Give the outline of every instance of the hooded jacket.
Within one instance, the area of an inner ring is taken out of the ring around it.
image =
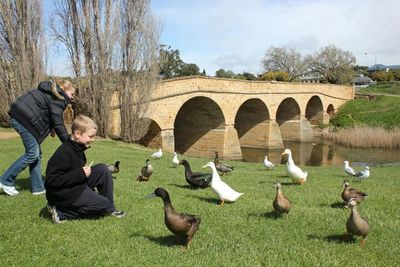
[[[65,142],[68,137],[68,133],[65,127],[63,117],[63,113],[70,101],[68,96],[57,84],[56,91],[52,90],[52,81],[41,81],[36,89],[33,89],[18,98],[11,106],[9,113],[10,117],[15,119],[34,136],[38,143],[41,144],[49,134],[51,129],[54,129],[61,142]]]

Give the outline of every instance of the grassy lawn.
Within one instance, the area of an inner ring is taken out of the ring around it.
[[[389,128],[400,127],[400,97],[382,96],[376,99],[371,101],[365,98],[361,98],[350,101],[340,107],[339,111],[331,121],[335,126],[342,127],[351,127],[355,125],[363,125],[377,127]]]
[[[351,242],[341,241],[350,210],[341,208],[341,185],[346,176],[341,166],[319,167],[304,167],[309,173],[309,179],[304,186],[293,186],[285,176],[285,166],[279,166],[273,171],[263,171],[261,163],[227,162],[235,165],[236,171],[221,178],[237,190],[246,193],[235,203],[219,207],[215,195],[210,188],[202,190],[190,190],[184,180],[183,167],[171,168],[172,154],[165,153],[161,160],[152,160],[155,171],[148,183],[136,183],[136,175],[153,150],[113,141],[96,141],[86,154],[89,161],[112,163],[116,160],[121,160],[121,170],[114,181],[116,207],[129,213],[126,218],[120,219],[108,217],[97,220],[70,221],[60,225],[52,224],[45,209],[46,201],[45,196],[32,196],[29,191],[30,183],[27,170],[17,178],[17,189],[22,191],[19,196],[13,198],[0,193],[0,232],[2,264],[21,266],[107,266],[111,265],[128,266],[321,266],[400,266],[398,243],[400,231],[399,193],[400,183],[398,167],[378,167],[371,169],[371,177],[361,183],[352,181],[350,185],[368,193],[369,197],[359,208],[361,215],[368,218],[370,223],[370,233],[364,248],[359,246],[358,237]],[[200,215],[202,222],[189,250],[184,253],[164,224],[161,198],[143,199],[157,187],[163,187],[169,191],[174,207],[179,211]],[[274,216],[272,212],[272,203],[275,193],[272,182],[281,179],[283,192],[292,202],[292,210],[287,219]],[[24,150],[19,138],[0,141],[0,170],[1,174]],[[42,146],[44,170],[48,159],[60,143],[57,139],[48,138]],[[186,157],[194,171],[209,171],[209,169],[200,169],[209,159]]]
[[[388,94],[400,95],[400,83],[396,83],[394,84],[381,84],[371,85],[365,88],[363,88],[362,87],[361,92],[366,93]]]

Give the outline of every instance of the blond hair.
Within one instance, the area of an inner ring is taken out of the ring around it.
[[[74,86],[71,81],[60,79],[54,79],[56,80],[51,80],[52,86],[51,91],[54,96],[61,100],[64,100],[64,97],[59,94],[57,90],[57,84],[60,88],[60,89],[64,91],[64,92],[72,90],[75,90]]]
[[[94,129],[97,131],[98,128],[96,124],[92,119],[87,116],[83,115],[78,115],[74,120],[72,124],[71,129],[72,133],[74,133],[76,131],[81,131],[79,132],[84,133],[87,131]]]

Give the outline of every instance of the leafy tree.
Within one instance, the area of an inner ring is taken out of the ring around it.
[[[262,61],[263,68],[267,72],[286,72],[288,75],[288,81],[292,81],[304,74],[307,70],[307,61],[303,58],[299,52],[292,48],[281,47],[281,48],[271,46],[267,51]]]
[[[215,75],[216,77],[225,78],[231,78],[231,79],[235,77],[237,75],[234,72],[229,70],[227,71],[223,69],[220,69],[216,71]]]
[[[166,47],[165,45],[162,45],[160,51],[160,58],[161,62],[160,67],[160,76],[165,79],[171,78],[174,77],[179,76],[180,67],[183,63],[183,62],[180,57],[180,53],[178,49],[172,49],[171,46]]]
[[[243,72],[242,74],[237,74],[235,77],[235,79],[252,80],[256,80],[257,79],[255,75],[252,74],[247,72]]]
[[[160,50],[160,57],[161,61],[160,68],[160,76],[165,79],[176,77],[182,77],[196,75],[201,75],[199,67],[193,63],[185,63],[180,57],[180,51],[177,49],[172,49],[171,46],[165,47],[167,46],[163,45]],[[205,70],[202,71],[205,73]]]
[[[345,51],[333,45],[329,45],[321,49],[312,55],[307,57],[308,62],[312,71],[321,77],[322,81],[335,84],[341,84],[349,82],[353,78],[355,74],[353,69],[356,59],[353,54],[349,51]]]
[[[288,82],[289,80],[289,74],[286,72],[281,72],[283,71],[276,72],[271,71],[264,73],[260,78],[260,80],[264,80],[269,81],[273,80],[280,81]]]
[[[389,82],[394,79],[395,76],[394,75],[392,71],[387,72],[383,70],[381,71],[373,72],[371,73],[371,77],[372,79],[377,81],[378,82]]]

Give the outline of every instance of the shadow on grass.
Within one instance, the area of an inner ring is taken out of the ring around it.
[[[16,179],[16,185],[17,189],[21,188],[23,190],[30,190],[31,186],[31,183],[29,177],[24,177],[26,178],[20,178]]]
[[[327,242],[334,243],[355,243],[356,239],[352,236],[348,236],[350,237],[346,240],[344,237],[344,234],[331,234],[333,235],[322,236],[312,235],[308,235],[308,238],[311,239],[323,240]]]
[[[338,202],[331,203],[330,206],[332,208],[338,208],[343,209],[344,207],[344,203],[342,202],[336,201]]]
[[[276,219],[274,220],[282,218],[283,216],[280,215],[273,211],[269,211],[271,212],[259,213],[251,213],[247,216],[252,217],[260,217],[270,219]]]
[[[219,202],[220,202],[218,198],[208,197],[204,197],[194,196],[188,195],[188,197],[193,197],[201,200],[202,201],[215,204],[219,204]],[[225,201],[224,205],[226,204],[230,204],[232,203],[226,202]]]
[[[281,182],[281,185],[288,186],[300,186],[300,184],[296,184],[292,182]]]
[[[129,236],[132,237],[137,237],[146,239],[154,243],[160,244],[160,245],[169,247],[178,246],[182,245],[183,244],[177,243],[176,239],[174,235],[162,236],[155,237],[155,236],[146,235],[142,233],[136,232],[133,233]]]
[[[196,187],[186,184],[187,185],[173,184],[167,184],[170,185],[180,188],[187,189],[195,190],[202,189],[206,189],[204,188]]]

